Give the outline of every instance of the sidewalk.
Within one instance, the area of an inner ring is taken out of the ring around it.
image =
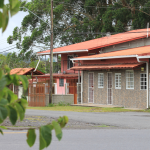
[[[86,103],[82,104],[73,104],[70,106],[77,106],[90,107],[107,107],[105,108],[109,107],[107,108],[113,108],[118,107],[122,108],[124,106],[120,106],[116,105],[118,106],[114,105],[107,105],[97,104],[89,103]]]

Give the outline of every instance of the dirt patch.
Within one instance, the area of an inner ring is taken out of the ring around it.
[[[5,126],[9,129],[15,128],[17,129],[16,127],[22,128],[37,127],[44,125],[45,125],[52,122],[53,120],[57,120],[57,118],[50,117],[44,116],[40,116],[26,115],[23,121],[17,121],[16,125],[14,126],[12,126],[9,120],[9,118],[8,118],[0,125]],[[90,123],[77,121],[73,120],[70,119],[65,128],[66,129],[93,129],[108,128],[106,129],[112,128],[110,129],[114,128],[118,128],[116,127],[107,125],[99,124]]]

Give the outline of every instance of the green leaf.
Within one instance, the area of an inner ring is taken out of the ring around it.
[[[8,129],[4,126],[0,126],[0,128],[4,129]]]
[[[25,112],[21,104],[17,103],[15,103],[18,113],[20,117],[21,122],[24,118],[25,114]]]
[[[18,14],[18,12],[20,8],[19,9],[20,5],[20,2],[18,2],[17,1],[19,0],[13,0],[13,1],[12,5],[13,3],[12,8],[10,11],[11,12],[11,16],[15,15],[17,12]],[[16,4],[13,2],[17,2]]]
[[[40,141],[39,146],[40,146],[39,149],[41,150],[45,148],[46,146],[46,142],[42,136],[41,134],[41,130],[40,132],[41,128],[40,130],[39,128],[40,139],[39,143]]]
[[[19,76],[15,74],[13,76],[13,83],[18,86],[19,84],[20,86],[19,80]]]
[[[4,75],[0,81],[0,91],[3,90],[4,86],[5,87],[7,83],[5,76],[4,78]]]
[[[26,140],[29,146],[32,147],[34,145],[36,138],[36,136],[35,129],[29,129],[27,133],[27,140]]]
[[[69,120],[67,116],[62,116],[64,117],[59,117],[58,120],[59,125],[60,123],[61,128],[66,127],[64,126],[68,123],[68,119]]]
[[[4,32],[8,24],[9,17],[8,8],[8,7],[4,5],[3,8],[2,22],[2,32]]]
[[[3,132],[0,128],[0,132],[3,136]]]
[[[0,101],[0,105],[7,105],[8,103],[9,102],[5,99],[1,99]]]
[[[26,108],[28,105],[28,104],[27,100],[22,98],[21,100],[20,98],[21,105],[24,107],[22,108]]]
[[[7,109],[3,106],[0,105],[0,124],[5,118],[6,120],[6,118],[8,114]]]
[[[2,28],[2,12],[0,12],[0,28]]]
[[[9,118],[12,124],[15,125],[17,120],[17,113],[16,108],[15,110],[12,106],[8,106],[9,110]]]
[[[5,75],[5,77],[7,81],[7,85],[10,85],[11,84],[13,80],[13,76],[9,75],[11,74],[6,74],[8,75]]]
[[[4,0],[0,0],[0,8],[3,8],[4,4]]]
[[[26,76],[20,75],[19,78],[22,82],[23,86],[23,87],[26,91],[28,87],[28,80]]]
[[[55,121],[53,121],[52,124],[54,128],[56,136],[58,139],[59,140],[61,140],[62,136],[62,131],[60,125]]]
[[[18,99],[17,95],[12,92],[12,91],[8,89],[7,93],[8,91],[8,95],[7,100],[11,103],[12,103]]]
[[[0,80],[3,76],[3,72],[1,68],[0,71]],[[0,11],[0,13],[1,13],[1,12]]]
[[[46,147],[48,147],[50,145],[52,138],[51,130],[49,126],[47,125],[43,126],[41,126],[40,129],[40,135],[42,136],[46,143]]]

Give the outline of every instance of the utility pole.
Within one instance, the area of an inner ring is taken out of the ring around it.
[[[50,81],[49,96],[49,103],[52,103],[52,91],[53,77],[53,0],[51,0],[51,31],[50,29],[51,33],[51,38],[50,53]]]

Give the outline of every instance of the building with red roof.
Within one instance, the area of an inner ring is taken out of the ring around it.
[[[127,71],[128,77],[135,75],[132,71],[137,69],[140,71],[144,66],[145,72],[139,73],[145,77],[139,77],[138,83],[140,79],[146,80],[146,82],[142,82],[143,84],[148,84],[148,80],[147,77],[148,73],[144,74],[147,70],[145,69],[150,59],[141,57],[144,56],[149,55],[150,35],[150,28],[147,29],[139,29],[113,35],[107,35],[107,36],[91,40],[62,47],[56,48],[52,51],[54,55],[61,55],[61,71],[57,75],[55,74],[57,86],[58,89],[61,89],[61,91],[57,90],[58,94],[60,92],[64,94],[66,89],[65,85],[69,83],[70,84],[72,83],[82,87],[78,87],[79,90],[81,88],[80,94],[75,93],[79,96],[74,102],[75,103],[87,103],[104,104],[122,106],[127,107],[144,108],[148,108],[148,96],[145,96],[144,92],[147,93],[147,90],[141,90],[141,93],[146,97],[146,102],[137,104],[139,102],[132,102],[133,105],[126,105],[121,101],[119,102],[115,101],[115,95],[119,100],[121,96],[117,96],[117,94],[112,93],[112,90],[108,88],[104,89],[99,87],[100,88],[92,87],[93,86],[97,86],[98,82],[101,86],[102,79],[104,85],[104,80],[109,76],[110,81],[105,80],[105,87],[111,87],[116,84],[120,84],[120,74],[119,70],[123,71],[127,70],[132,70],[131,72]],[[50,55],[50,50],[45,50],[47,51],[38,52],[37,55],[38,56]],[[118,74],[109,71],[112,70],[117,70]],[[116,88],[115,90],[120,94],[120,91]],[[125,76],[127,74],[121,72],[121,74]],[[132,84],[136,84],[132,82],[129,86],[134,86]],[[44,78],[47,76],[40,76],[40,78]],[[126,90],[129,91],[128,95],[130,95],[130,91],[134,90]],[[94,89],[95,93],[92,93],[92,89]],[[102,90],[103,94],[100,94],[100,90]],[[129,78],[129,80],[133,80],[133,78]],[[114,81],[111,81],[116,78],[118,78]],[[100,71],[104,70],[106,73]],[[94,83],[90,83],[91,80]],[[124,86],[128,83],[127,81]],[[99,71],[102,73],[97,73]],[[144,87],[145,89],[147,85]],[[107,84],[110,83],[110,85]]]
[[[84,56],[71,59],[74,63],[78,63],[78,66],[71,67],[71,70],[78,70],[82,71],[82,84],[81,82],[82,89],[81,93],[82,93],[81,103],[93,103],[98,104],[111,105],[120,106],[128,108],[140,108],[144,109],[149,108],[150,104],[149,88],[149,72],[150,46],[144,46],[140,47],[123,50],[105,53],[89,56]]]

